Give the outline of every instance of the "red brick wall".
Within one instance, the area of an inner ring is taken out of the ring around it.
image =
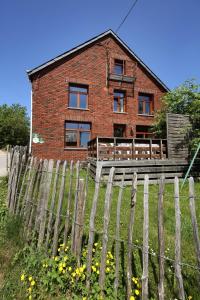
[[[33,104],[32,120],[33,124],[33,133],[39,134],[44,140],[44,144],[38,144],[32,143],[32,147],[33,155],[42,158],[85,160],[87,156],[87,150],[76,150],[64,149],[64,124],[66,120],[91,122],[92,126],[92,139],[96,136],[113,136],[113,123],[126,124],[126,137],[132,136],[132,127],[135,135],[135,125],[151,125],[153,121],[153,117],[149,116],[138,116],[138,93],[142,92],[154,94],[154,110],[160,109],[160,98],[165,91],[147,72],[142,66],[136,64],[132,57],[112,38],[107,38],[101,40],[75,55],[66,58],[36,73],[32,78]],[[69,82],[89,85],[89,101],[88,110],[67,109],[68,99],[68,92]],[[122,59],[126,61],[126,75],[131,76],[136,76],[135,84],[125,83],[118,83],[113,81],[109,81],[109,87],[106,86],[107,63],[108,61],[111,69],[113,58]],[[126,90],[127,100],[126,113],[117,113],[113,112],[113,90],[117,88]],[[108,50],[108,55],[106,55],[106,46]]]

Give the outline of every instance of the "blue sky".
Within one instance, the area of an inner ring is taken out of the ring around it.
[[[26,73],[26,69],[31,69],[108,29],[116,29],[132,4],[134,0],[102,0],[98,1],[92,0],[79,1],[59,0],[55,1],[51,0],[0,0],[0,104],[7,103],[7,104],[18,103],[27,106],[30,113],[30,85]],[[194,78],[200,83],[200,0],[138,0],[138,2],[126,21],[117,34],[144,61],[161,80],[171,89],[177,86],[187,79]]]

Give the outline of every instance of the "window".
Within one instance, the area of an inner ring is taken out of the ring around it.
[[[125,112],[125,92],[121,91],[114,91],[114,109],[113,107],[114,112]]]
[[[71,108],[86,109],[88,108],[88,88],[87,86],[79,85],[70,84],[69,87],[69,105],[67,105]]]
[[[83,148],[87,148],[87,143],[90,139],[90,135],[91,125],[90,123],[72,122],[65,122],[65,147],[72,147]]]
[[[121,124],[114,124],[114,137],[123,137],[125,136],[126,126],[127,125]]]
[[[139,94],[138,103],[138,113],[141,114],[148,115],[152,115],[153,111],[153,96],[149,94],[145,94],[141,93]]]
[[[119,75],[123,75],[125,70],[125,62],[122,60],[115,59],[114,64],[114,74]]]
[[[151,127],[149,126],[136,125],[136,138],[153,138],[153,133],[151,131]]]

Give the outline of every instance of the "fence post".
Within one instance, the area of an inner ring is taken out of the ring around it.
[[[159,275],[158,292],[158,296],[159,300],[164,300],[164,255],[165,255],[164,251],[165,247],[164,242],[164,221],[163,204],[163,200],[164,188],[165,180],[163,176],[162,176],[159,183],[158,205],[158,245],[159,259],[158,257],[159,263]]]
[[[104,216],[103,232],[102,243],[101,259],[100,268],[99,283],[102,295],[103,293],[105,277],[106,256],[107,252],[108,234],[108,229],[110,217],[110,212],[112,195],[112,191],[113,181],[115,169],[113,166],[110,170],[107,186],[105,197]]]
[[[143,233],[143,265],[142,284],[142,300],[148,300],[148,257],[149,253],[148,255],[149,246],[148,248],[149,236],[149,202],[149,179],[148,175],[145,175],[144,186],[144,214]]]
[[[175,221],[176,225],[175,236],[175,273],[177,280],[178,285],[178,289],[179,299],[184,300],[185,300],[185,296],[183,282],[181,271],[181,265],[180,267],[181,259],[181,220],[180,216],[181,214],[180,210],[179,197],[179,182],[178,177],[175,177],[174,184],[174,188],[175,208]]]
[[[131,193],[130,210],[129,222],[128,229],[128,246],[127,265],[127,299],[130,299],[131,295],[132,287],[132,248],[133,234],[133,230],[135,211],[136,200],[137,186],[137,175],[138,174],[134,173],[133,177]]]

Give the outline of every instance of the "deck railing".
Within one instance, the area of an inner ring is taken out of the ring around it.
[[[167,159],[167,139],[154,139],[128,138],[106,137],[97,137],[88,142],[88,154],[89,158],[92,158],[96,160],[134,160],[155,159]]]

